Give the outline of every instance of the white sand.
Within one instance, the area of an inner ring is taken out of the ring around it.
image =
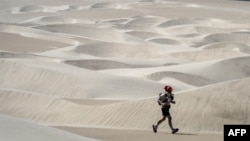
[[[95,139],[107,141],[120,140],[134,140],[138,141],[153,140],[188,140],[192,141],[205,140],[223,140],[223,125],[228,124],[250,124],[250,64],[250,5],[249,1],[213,0],[208,1],[202,0],[169,0],[124,0],[120,1],[110,0],[73,0],[69,1],[53,0],[24,0],[20,1],[8,0],[2,0],[0,7],[0,118],[2,125],[0,128],[0,138],[7,141],[26,140],[83,140],[90,141]],[[156,102],[158,93],[162,91],[165,84],[173,85],[176,103],[171,109],[174,126],[180,129],[179,133],[172,135],[166,121],[161,125],[157,134],[152,133],[151,125],[161,118],[161,111]],[[48,126],[55,126],[57,130]]]
[[[0,127],[0,132],[1,140],[12,141],[18,141],[22,140],[29,141],[35,141],[33,140],[40,141],[45,141],[43,140],[50,141],[58,140],[63,141],[73,141],[71,140],[78,141],[97,141],[97,140],[89,138],[83,137],[53,128],[25,121],[7,116],[5,116],[1,114],[0,117],[1,126]]]

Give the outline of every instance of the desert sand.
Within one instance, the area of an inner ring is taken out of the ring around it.
[[[150,141],[154,140],[205,141],[223,141],[223,127],[227,124],[250,124],[250,2],[245,0],[149,0],[35,0],[0,0],[0,93],[0,138],[6,141],[45,141],[59,140],[64,141],[117,141]],[[180,129],[178,133],[172,135],[167,121],[160,125],[157,133],[152,132],[152,127],[161,117],[161,111],[157,101],[159,93],[164,91],[164,85],[171,85],[174,90],[176,104],[172,105],[171,110],[174,126]]]

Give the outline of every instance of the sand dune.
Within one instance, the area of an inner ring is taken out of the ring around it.
[[[249,45],[248,38],[249,38],[249,34],[247,33],[237,33],[231,34],[219,33],[217,34],[212,34],[206,37],[205,37],[204,41],[205,40],[203,43],[205,44],[213,42],[213,43],[215,42],[219,42],[232,41],[237,43],[241,43],[244,44]]]
[[[171,140],[189,141],[208,140],[222,140],[223,124],[250,124],[249,114],[250,55],[250,25],[249,1],[215,0],[206,1],[194,0],[187,1],[183,0],[124,0],[120,1],[108,0],[73,0],[69,1],[53,0],[24,0],[20,1],[10,0],[3,0],[0,6],[0,107],[0,121],[4,123],[0,133],[0,138],[8,141],[21,140],[95,140],[93,138],[107,141],[118,140],[163,140],[167,138]],[[161,116],[160,108],[156,101],[158,95],[166,84],[173,86],[176,103],[171,109],[174,126],[180,128],[180,132],[172,136],[167,121],[161,125],[157,134],[152,133],[152,126]],[[48,126],[54,126],[65,131],[64,132]],[[65,130],[83,136],[73,135]]]
[[[1,42],[4,42],[3,46],[1,49],[9,51],[22,52],[40,52],[44,51],[68,46],[68,44],[60,43],[61,42],[46,41],[39,39],[32,39],[18,35],[10,33],[0,33],[1,38],[0,39]],[[34,47],[33,43],[37,45]],[[15,42],[12,41],[14,40]]]
[[[102,42],[100,43],[91,43],[83,45],[78,46],[73,50],[78,53],[83,53],[95,56],[107,58],[155,58],[163,57],[167,56],[167,53],[174,52],[192,50],[197,50],[189,47],[179,47],[173,48],[176,46],[167,46],[147,45],[130,45],[126,44],[108,43]]]
[[[227,46],[222,48],[217,47],[221,45],[218,44],[210,44],[203,48],[206,48],[206,50],[195,51],[191,52],[189,51],[185,52],[171,53],[170,56],[177,58],[190,60],[191,61],[195,62],[212,60],[237,57],[246,56],[248,55],[248,51],[247,46],[242,45],[244,46],[239,45],[232,47]],[[223,43],[219,43],[222,45],[223,45]],[[214,49],[213,46],[216,46]]]
[[[166,77],[171,77],[186,83],[196,86],[202,86],[210,84],[215,83],[237,79],[240,79],[245,77],[249,77],[249,67],[248,63],[249,59],[249,55],[245,57],[238,57],[213,61],[201,62],[192,63],[170,66],[162,67],[148,68],[134,69],[104,70],[102,72],[119,75],[124,76],[129,76],[145,78],[156,81],[160,81]],[[179,86],[173,82],[173,86],[178,89],[184,89]],[[168,79],[167,79],[163,81],[164,83],[168,82]],[[224,69],[226,68],[227,72],[226,74]]]
[[[17,11],[15,12],[21,12],[19,13],[24,12],[35,12],[42,11],[43,8],[41,6],[33,5],[25,5],[27,6],[20,7],[16,9]]]
[[[144,40],[146,39],[159,37],[160,36],[161,38],[161,35],[153,32],[141,31],[130,31],[126,32],[127,34],[132,35],[141,39],[145,39]]]
[[[154,25],[159,23],[160,22],[164,21],[166,19],[161,17],[152,16],[148,15],[150,16],[136,16],[132,17],[131,21],[130,21],[127,23],[125,24],[130,25],[139,25],[143,24],[144,26],[147,25]]]
[[[82,68],[93,70],[115,69],[128,68],[146,68],[153,67],[166,66],[177,65],[187,63],[189,63],[189,61],[186,61],[181,59],[177,59],[173,57],[174,58],[165,58],[147,59],[105,59],[99,59],[101,58],[96,59],[92,59],[74,60],[67,60],[63,61],[67,64],[68,64]]]
[[[93,9],[97,8],[112,9],[130,9],[129,5],[127,5],[116,3],[111,3],[113,2],[109,3],[96,3],[90,6],[90,8],[95,8]]]
[[[56,58],[52,58],[44,56],[41,56],[33,54],[17,53],[16,52],[0,51],[0,58],[3,59],[17,59],[15,58],[24,59],[30,59],[41,60],[45,60],[55,62],[60,62],[60,60]]]
[[[35,5],[31,5],[27,4],[29,5],[24,5],[20,7],[16,7],[9,10],[8,11],[13,14],[22,14],[36,12],[44,12],[55,13],[61,11],[76,10],[80,10],[81,8],[82,7],[71,5],[65,5],[55,6]]]
[[[10,102],[1,102],[1,109],[2,113],[9,114],[13,116],[17,116],[38,122],[50,124],[73,126],[86,126],[111,128],[132,129],[146,129],[150,131],[151,127],[149,123],[155,122],[159,118],[160,110],[156,103],[157,97],[149,98],[145,99],[100,106],[84,106],[70,103],[61,99],[56,99],[43,96],[19,92],[9,91],[1,91],[1,100],[8,101]],[[175,125],[181,127],[182,131],[189,132],[222,132],[223,128],[223,124],[236,124],[234,123],[243,124],[249,122],[249,112],[245,111],[250,108],[248,102],[249,102],[248,93],[245,92],[249,90],[248,84],[250,79],[242,79],[228,82],[227,82],[179,93],[176,96],[177,104],[172,109]],[[36,103],[32,110],[29,105],[35,102]],[[48,104],[41,106],[38,102],[43,104],[45,100]],[[22,104],[15,104],[19,101],[26,101]],[[242,103],[238,105],[232,104],[233,102]],[[148,118],[144,118],[146,113],[148,113]],[[209,119],[205,124],[204,119]],[[43,115],[38,114],[42,111]],[[166,127],[164,124],[161,128]],[[193,114],[185,114],[190,112]],[[55,116],[50,116],[51,113]],[[185,118],[181,115],[186,115]],[[191,119],[196,119],[195,122]]]
[[[17,60],[13,59],[9,60],[8,59],[4,60],[2,58],[0,71],[4,73],[0,76],[3,81],[1,83],[1,87],[11,89],[18,89],[32,92],[41,93],[45,95],[48,95],[65,98],[99,98],[122,99],[129,99],[140,98],[144,97],[151,96],[156,92],[156,90],[162,87],[162,84],[155,83],[151,81],[147,81],[136,78],[129,78],[117,76],[107,75],[100,73],[74,67],[54,62],[41,61],[37,60],[36,61],[26,60]],[[148,91],[144,93],[139,93],[145,88],[143,87],[147,87]],[[134,95],[134,92],[139,94]],[[111,87],[110,84],[114,84]],[[46,82],[49,80],[49,83]],[[14,71],[17,69],[18,71]],[[116,83],[121,82],[123,83]]]
[[[114,61],[102,60],[84,60],[80,61],[65,61],[65,63],[70,64],[74,66],[76,66],[87,69],[93,70],[108,69],[125,68],[133,68],[133,66],[128,64],[123,63]]]
[[[181,19],[179,19],[167,21],[163,23],[162,23],[159,25],[158,26],[162,28],[167,28],[173,26],[183,25],[192,24],[198,24],[198,22],[194,21],[196,20],[185,18]]]
[[[40,17],[29,19],[25,21],[21,22],[18,22],[22,25],[27,26],[37,26],[41,25],[56,24],[62,24],[60,23],[70,24],[79,23],[80,21],[76,19],[72,19],[59,16],[43,16],[45,17]]]
[[[66,25],[49,25],[42,27],[44,26],[39,27],[39,29],[46,30],[48,31],[62,33],[69,34],[71,35],[84,37],[97,40],[98,41],[105,41],[107,42],[112,41],[118,43],[132,43],[137,44],[135,43],[139,43],[143,42],[138,39],[131,37],[127,35],[127,36],[114,31],[98,28],[88,26],[78,25],[68,25],[64,24]]]
[[[214,49],[219,48],[217,49],[222,48],[230,49],[234,50],[232,49],[237,49],[238,47],[239,51],[240,51],[244,53],[249,53],[248,49],[249,49],[247,45],[241,43],[231,42],[218,42],[220,43],[215,43],[206,45],[201,47],[201,48],[206,49]]]
[[[97,141],[97,140],[79,136],[53,128],[40,125],[14,118],[2,115],[0,116],[1,126],[0,131],[1,139],[3,140],[14,141],[21,140],[32,141],[34,140],[41,141],[45,140],[50,141],[58,140],[65,141],[69,141],[73,140],[78,141]]]
[[[44,40],[43,44],[46,44],[46,42],[55,42],[64,43],[65,45],[64,47],[68,47],[66,46],[67,44],[68,46],[78,44],[78,41],[74,40],[67,36],[63,35],[59,35],[55,33],[45,31],[32,28],[19,26],[12,25],[8,25],[2,24],[0,26],[0,31],[3,33],[16,34],[20,35],[24,38],[31,38],[30,42],[31,40],[32,42],[33,38],[35,42],[36,41],[35,39]],[[22,43],[26,41],[21,42]],[[40,44],[42,43],[41,41]]]

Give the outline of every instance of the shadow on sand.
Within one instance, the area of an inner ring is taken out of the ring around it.
[[[192,135],[193,136],[198,134],[185,133],[177,133],[174,135]]]

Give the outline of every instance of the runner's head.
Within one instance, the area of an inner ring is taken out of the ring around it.
[[[171,93],[172,93],[172,89],[173,90],[171,86],[168,85],[167,84],[164,88],[166,92]]]

